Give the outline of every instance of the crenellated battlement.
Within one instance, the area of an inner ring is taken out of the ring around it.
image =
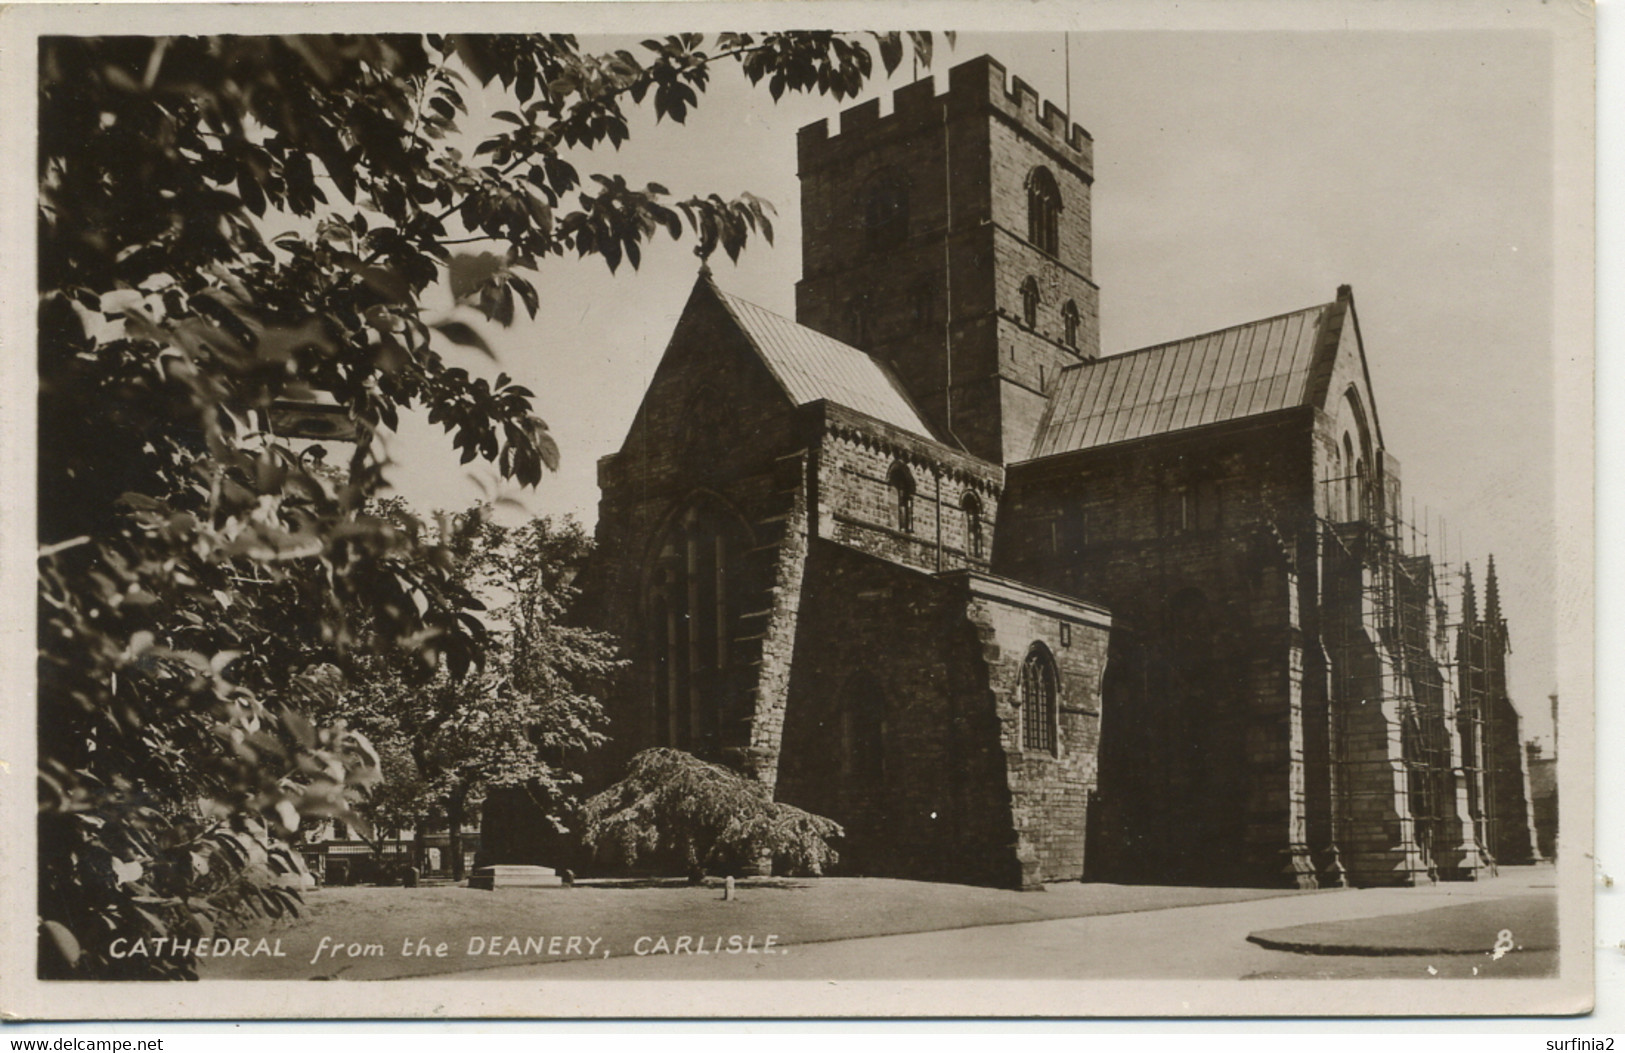
[[[936,95],[934,78],[928,76],[892,92],[891,112],[882,114],[882,99],[875,98],[840,113],[838,133],[831,134],[828,119],[821,119],[800,129],[798,136],[798,156],[803,168],[840,150],[844,143],[883,134],[903,133],[940,124],[946,117],[950,119],[975,113],[995,113],[1021,127],[1086,173],[1092,173],[1092,138],[1082,126],[1068,122],[1066,113],[1051,101],[1041,99],[1037,92],[1019,77],[1010,77],[1004,66],[986,54],[950,68],[947,93]]]

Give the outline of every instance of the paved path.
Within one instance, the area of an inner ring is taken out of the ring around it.
[[[1495,901],[1555,893],[1551,868],[1526,868],[1483,882],[1410,889],[1371,889],[878,937],[786,946],[777,955],[665,954],[484,969],[445,978],[584,980],[620,978],[677,979],[865,980],[870,979],[1231,979],[1255,977],[1547,976],[1555,967],[1555,951],[1513,952],[1495,960],[1488,945],[1482,955],[1416,956],[1369,958],[1305,955],[1263,948],[1246,940],[1255,931],[1396,915],[1418,915],[1420,924],[1428,924],[1427,912],[1450,906],[1478,903],[1480,913]]]
[[[733,937],[758,950],[771,934],[779,946],[1264,899],[1340,894],[1284,890],[1061,883],[1040,894],[971,886],[877,878],[823,878],[805,880],[757,879],[740,882],[738,899],[724,902],[721,886],[689,887],[683,882],[584,882],[573,888],[515,888],[484,891],[448,886],[433,888],[332,888],[313,891],[300,918],[247,935],[274,937],[283,956],[207,958],[199,968],[204,978],[376,980],[554,963],[570,959],[631,956],[665,938],[674,951]]]

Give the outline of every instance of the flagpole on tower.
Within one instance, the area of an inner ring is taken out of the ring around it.
[[[1062,134],[1070,138],[1072,99],[1070,69],[1070,32],[1063,32],[1064,48],[1065,90],[1066,111],[1065,126]]]

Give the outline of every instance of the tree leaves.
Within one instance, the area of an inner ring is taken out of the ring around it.
[[[449,283],[453,298],[460,303],[469,301],[484,286],[494,278],[505,273],[508,265],[504,258],[488,251],[477,254],[459,253],[453,255],[448,266]]]
[[[81,954],[80,944],[77,939],[67,927],[56,921],[47,920],[42,923],[42,929],[60,961],[70,970],[77,965]]]
[[[604,715],[589,687],[620,666],[608,637],[570,624],[564,613],[575,592],[570,584],[590,551],[591,539],[575,521],[533,520],[517,528],[492,523],[486,508],[476,508],[442,521],[454,558],[450,572],[460,587],[496,598],[491,620],[500,627],[488,638],[484,666],[464,665],[467,656],[446,633],[433,642],[444,651],[445,664],[425,676],[406,651],[357,654],[348,663],[347,684],[328,713],[372,734],[389,780],[359,805],[383,826],[421,826],[445,819],[454,797],[476,802],[489,787],[544,784],[552,789],[547,798],[561,808],[580,777],[557,760],[564,756],[578,756],[603,742]],[[382,510],[403,522],[409,514],[397,500]]]
[[[474,347],[488,357],[495,357],[489,345],[474,328],[466,323],[455,321],[435,322],[432,327],[457,344]]]
[[[772,237],[771,215],[775,212],[770,202],[747,193],[734,201],[726,201],[715,195],[680,202],[678,206],[697,236],[696,254],[706,259],[719,246],[736,262],[750,234],[758,231],[771,243]]]
[[[493,354],[478,328],[425,306],[442,281],[457,303],[502,326],[540,310],[539,261],[572,254],[635,267],[659,231],[736,259],[753,236],[772,237],[771,205],[747,194],[733,199],[600,173],[585,183],[566,154],[622,145],[631,133],[630,105],[681,124],[701,101],[716,63],[736,61],[751,82],[849,97],[872,71],[871,39],[889,70],[900,60],[896,35],[774,33],[760,36],[677,34],[597,56],[566,35],[46,37],[39,48],[38,227],[39,518],[40,940],[55,976],[194,975],[190,959],[111,959],[109,933],[200,933],[250,914],[293,910],[298,862],[283,842],[305,818],[343,815],[399,756],[325,720],[314,671],[389,653],[422,684],[441,684],[445,732],[480,742],[514,712],[572,749],[597,743],[596,705],[580,683],[611,660],[555,617],[553,593],[531,599],[524,647],[487,631],[467,582],[468,536],[366,512],[391,470],[377,433],[423,409],[465,461],[483,458],[525,486],[558,466],[560,450],[526,388],[447,365],[445,342]],[[504,95],[494,133],[470,158],[454,145],[469,78]],[[518,765],[500,776],[568,783],[560,768]],[[287,432],[316,419],[333,426],[317,448]],[[523,757],[522,743],[507,732],[502,756]],[[448,706],[468,691],[479,706]]]

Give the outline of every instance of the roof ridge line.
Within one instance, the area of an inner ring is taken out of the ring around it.
[[[1271,322],[1312,311],[1323,310],[1336,305],[1334,300],[1247,321],[1183,337],[1083,361],[1064,367],[1068,369],[1088,365],[1097,365],[1107,361],[1130,357],[1141,353],[1163,349],[1183,343],[1197,341],[1232,331]]]
[[[751,307],[773,316],[800,325],[789,317],[730,291],[725,290],[712,277],[710,283],[720,297]]]
[[[774,317],[784,318],[775,312],[723,290],[707,272],[705,279],[738,331],[750,345],[757,358],[787,399],[794,405],[794,395],[790,384],[757,338],[751,327],[738,313],[735,303],[742,304]]]
[[[796,401],[795,385],[783,374],[775,357],[765,346],[751,323],[741,316],[745,308],[760,313],[769,324],[785,326],[790,331],[859,357],[876,371],[890,393],[914,419],[913,424],[902,429],[958,452],[966,452],[939,437],[897,373],[886,361],[867,351],[722,288],[709,273],[703,279],[735,326],[751,347],[777,385],[792,402]],[[896,426],[897,422],[840,399],[832,399],[836,404]]]

